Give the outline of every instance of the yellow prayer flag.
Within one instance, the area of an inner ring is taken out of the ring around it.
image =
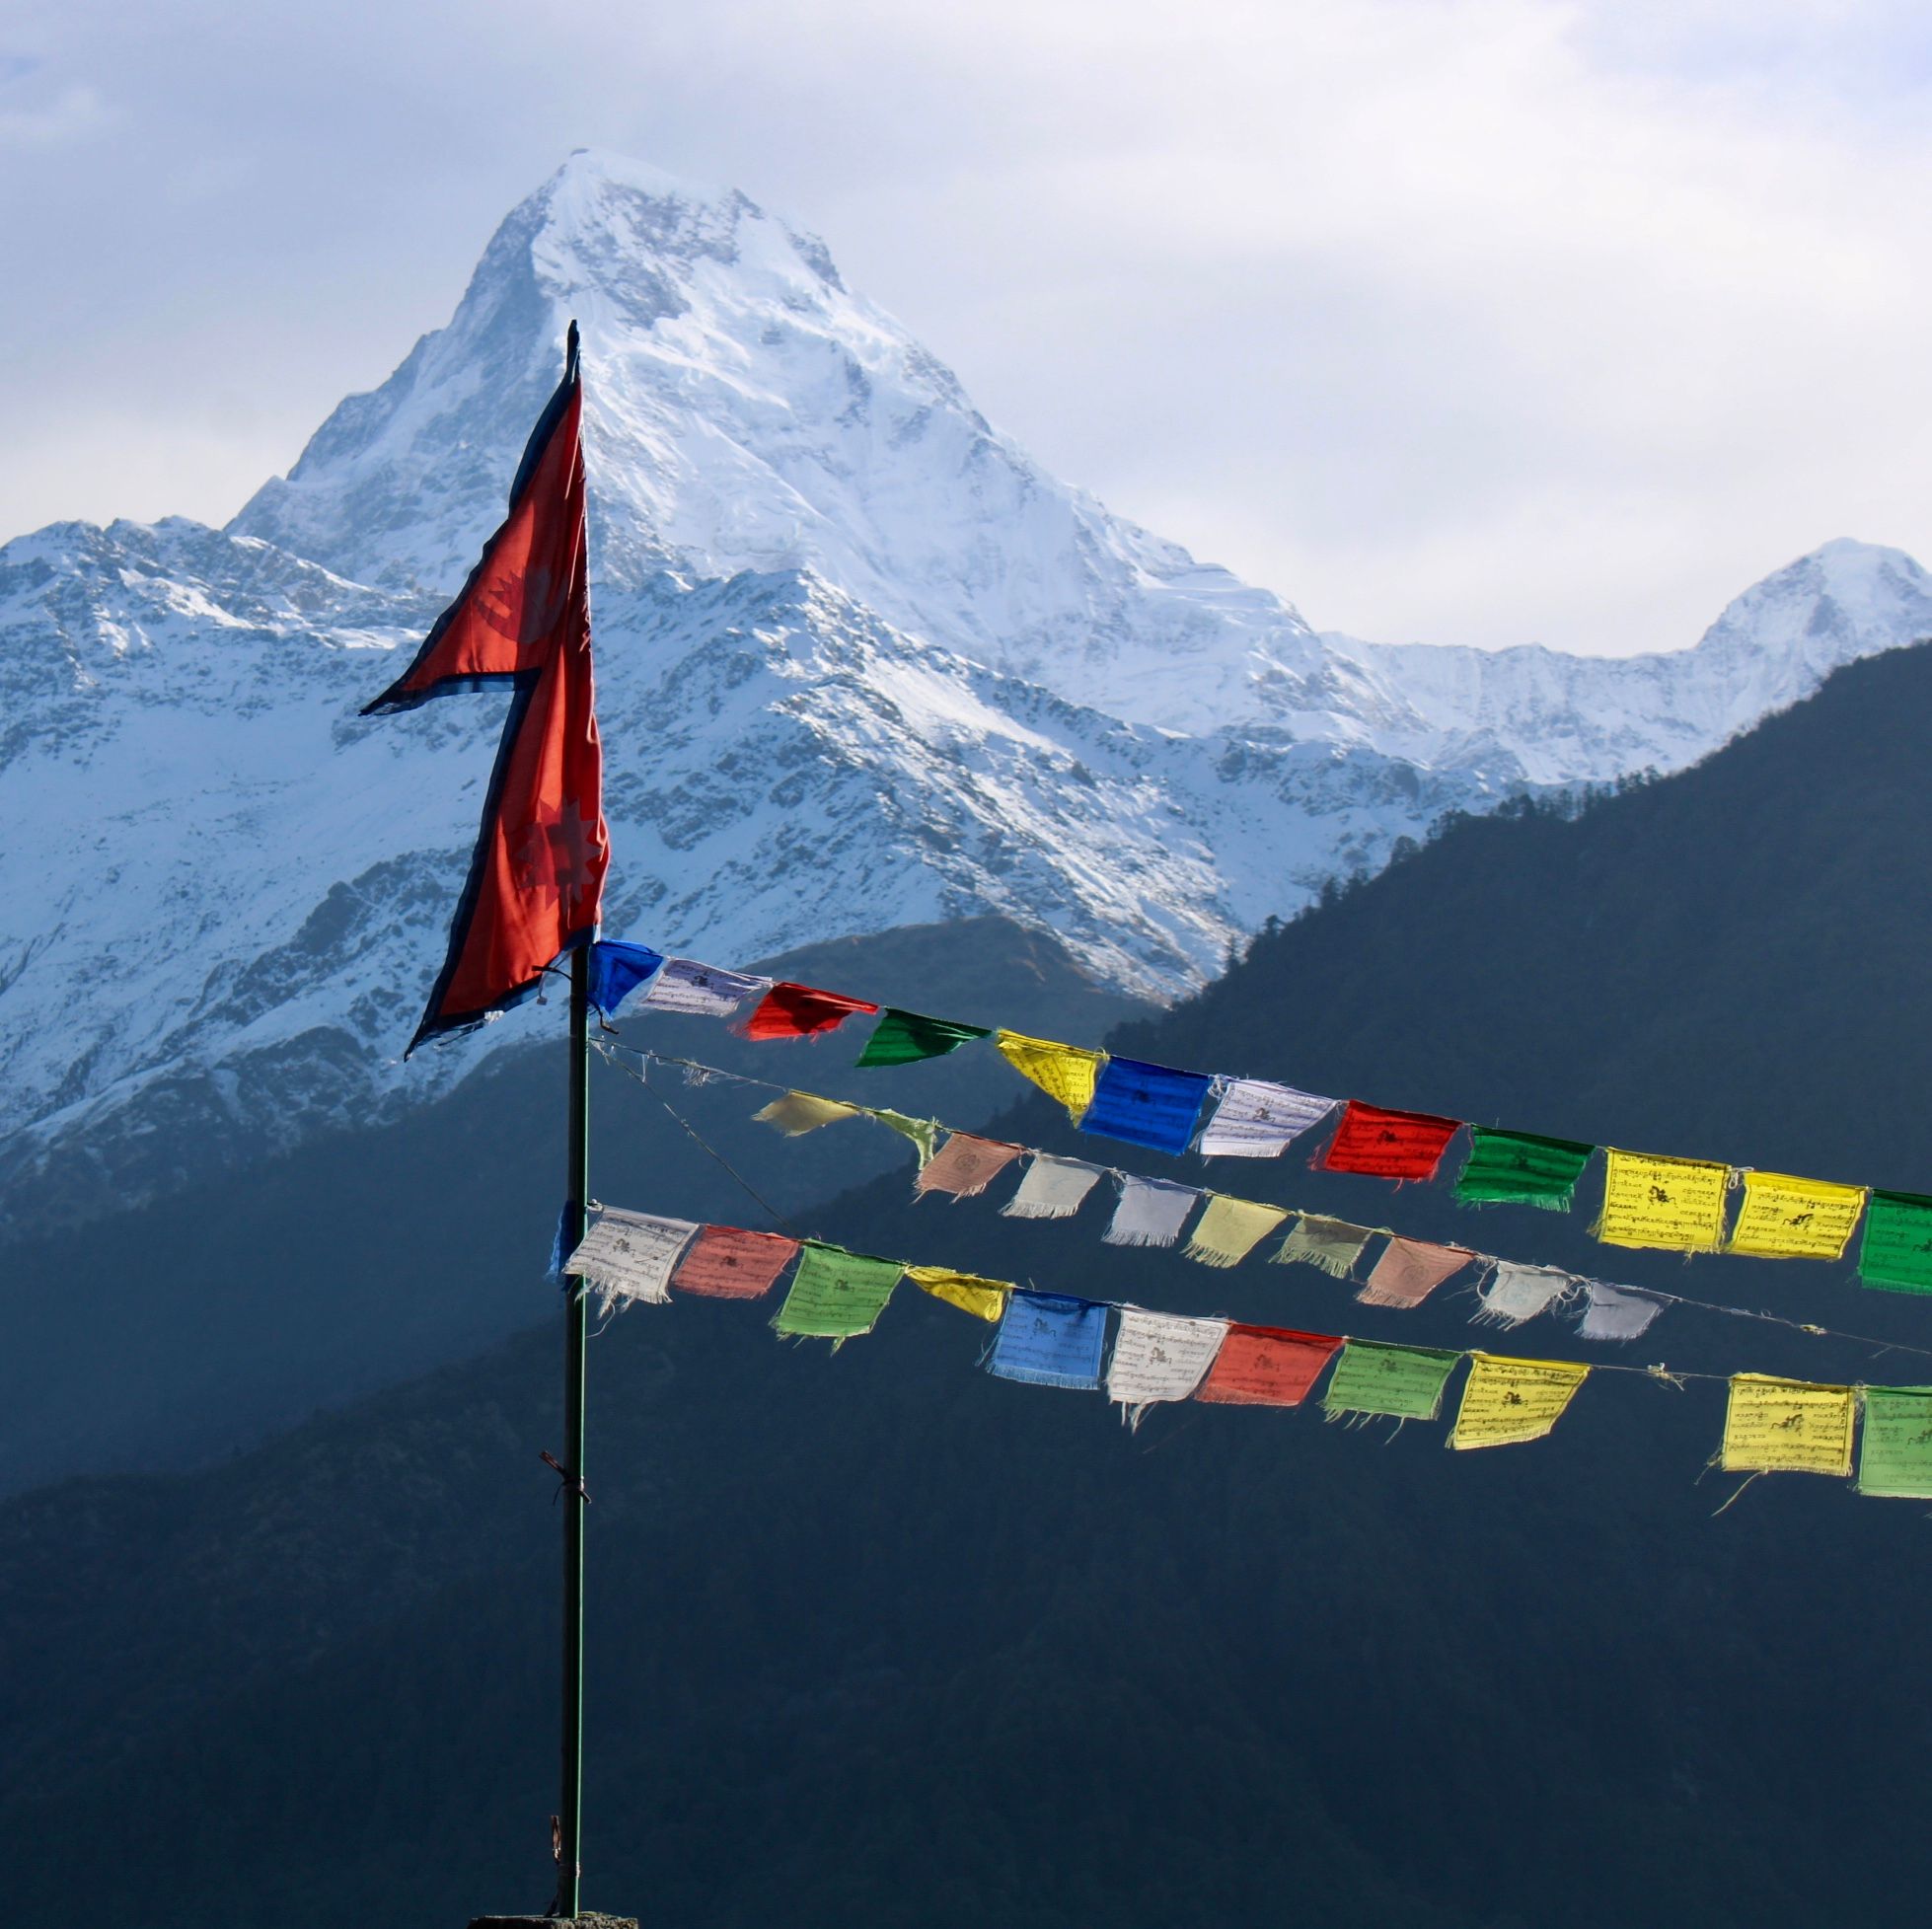
[[[1460,1406],[1448,1443],[1451,1448],[1466,1449],[1531,1441],[1546,1437],[1591,1370],[1584,1364],[1515,1359],[1474,1352]]]
[[[1719,1461],[1724,1471],[1807,1471],[1843,1477],[1850,1476],[1855,1405],[1854,1392],[1849,1386],[1820,1385],[1749,1373],[1733,1376]]]
[[[1752,1170],[1745,1174],[1743,1203],[1727,1250],[1768,1257],[1793,1257],[1834,1260],[1841,1258],[1865,1204],[1865,1189]]]
[[[916,1266],[906,1268],[906,1275],[928,1293],[989,1322],[997,1322],[1002,1318],[1010,1285],[944,1268]]]
[[[1218,1194],[1209,1194],[1209,1203],[1184,1250],[1186,1256],[1201,1263],[1224,1268],[1235,1266],[1265,1236],[1289,1217],[1286,1209]]]
[[[841,1119],[856,1116],[861,1108],[798,1091],[789,1091],[753,1114],[756,1120],[771,1124],[787,1136],[800,1136]]]
[[[1602,1242],[1621,1246],[1698,1251],[1716,1251],[1723,1243],[1729,1169],[1725,1164],[1638,1154],[1610,1149],[1607,1152],[1603,1206],[1594,1233]]]
[[[1077,1124],[1089,1106],[1104,1053],[1035,1038],[1002,1028],[994,1034],[997,1047],[1014,1069],[1061,1104]]]

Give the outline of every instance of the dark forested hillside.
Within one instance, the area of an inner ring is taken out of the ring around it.
[[[1921,1752],[1913,1713],[1932,1693],[1918,1601],[1932,1576],[1927,1509],[1794,1475],[1750,1486],[1702,1472],[1722,1420],[1722,1387],[1599,1373],[1545,1443],[1451,1456],[1438,1428],[1346,1430],[1306,1412],[1162,1408],[1130,1435],[1098,1397],[1015,1387],[975,1371],[987,1329],[901,1288],[875,1334],[839,1351],[773,1343],[763,1307],[685,1301],[624,1314],[592,1346],[589,1900],[689,1924],[1324,1922],[1455,1929],[1629,1924],[1834,1925],[1907,1908],[1932,1878],[1932,1847],[1910,1817]],[[556,1339],[547,1328],[197,1474],[64,1483],[0,1510],[8,1892],[18,1913],[66,1904],[166,1927],[224,1907],[300,1928],[347,1919],[403,1926],[545,1899],[556,1517],[536,1451],[556,1439]],[[1915,1020],[1932,932],[1922,787],[1932,650],[1865,662],[1699,769],[1583,812],[1459,824],[1392,870],[1271,935],[1203,998],[1112,1041],[1136,1055],[1643,1149],[1932,1191],[1931,1054]],[[1103,1208],[1049,1226],[1001,1220],[991,1202],[910,1207],[903,1171],[801,1216],[806,1227],[871,1250],[1169,1306],[1434,1344],[1832,1379],[1932,1380],[1932,1361],[1679,1308],[1624,1355],[1548,1321],[1498,1337],[1449,1289],[1412,1314],[1358,1307],[1339,1282],[1254,1260],[1227,1275],[1100,1244]],[[1932,1349],[1932,1303],[1860,1290],[1847,1267],[1614,1253],[1585,1237],[1595,1179],[1573,1215],[1455,1209],[1446,1190],[1316,1176],[1299,1151],[1212,1183]],[[647,1209],[687,1209],[658,1149],[683,1137],[663,1114],[599,1159],[603,1196]],[[1010,1136],[1134,1163],[1030,1100],[1001,1120]],[[470,1184],[477,1233],[529,1246],[531,1207]],[[746,1103],[711,1089],[667,1094],[682,1109]],[[788,1080],[825,1055],[773,1047]],[[1146,1169],[1201,1179],[1202,1163],[1147,1158]],[[797,1155],[774,1139],[755,1180]]]

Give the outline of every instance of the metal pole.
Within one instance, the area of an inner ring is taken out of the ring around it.
[[[571,1475],[563,1490],[560,1791],[557,1893],[553,1912],[570,1919],[579,1913],[582,1755],[582,1672],[584,1531],[586,1303],[578,1283],[573,1282],[565,1305],[563,1457]],[[568,1160],[564,1230],[567,1250],[584,1235],[588,1196],[588,987],[589,951],[581,944],[571,956]]]

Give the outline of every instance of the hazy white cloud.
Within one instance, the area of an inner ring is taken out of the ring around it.
[[[229,514],[345,391],[379,382],[419,333],[444,321],[493,222],[576,144],[607,145],[748,191],[824,234],[849,276],[952,361],[989,415],[1112,505],[1294,597],[1315,623],[1371,635],[1624,650],[1688,642],[1733,592],[1817,542],[1845,533],[1932,553],[1932,456],[1917,428],[1932,402],[1920,321],[1931,297],[1932,31],[1904,6],[1466,0],[1206,1],[1040,0],[917,9],[878,0],[668,0],[655,7],[497,0],[244,12],[195,0],[31,7],[15,78],[0,48],[0,115],[112,101],[80,141],[12,145],[0,182],[0,243],[32,271],[0,282],[0,402],[10,425],[0,529],[70,515]]]

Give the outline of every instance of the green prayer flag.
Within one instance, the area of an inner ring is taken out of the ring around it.
[[[966,1025],[889,1006],[884,1011],[855,1064],[857,1068],[891,1067],[945,1055],[961,1045],[989,1035],[989,1028]]]
[[[1858,1265],[1859,1278],[1866,1285],[1894,1291],[1932,1293],[1932,1197],[1875,1190],[1869,1196]]]
[[[1480,1206],[1501,1203],[1519,1203],[1558,1212],[1571,1209],[1576,1182],[1595,1148],[1591,1145],[1471,1125],[1471,1149],[1453,1187],[1458,1203]]]
[[[1876,1496],[1932,1499],[1932,1388],[1922,1387],[1862,1387],[1864,1419],[1856,1491]]]
[[[916,1150],[921,1170],[932,1160],[936,1147],[937,1122],[929,1119],[918,1119],[886,1108],[864,1108],[867,1116],[911,1141]]]
[[[1384,1415],[1402,1419],[1435,1420],[1439,1415],[1444,1388],[1461,1353],[1388,1345],[1349,1339],[1338,1358],[1323,1400],[1324,1412],[1331,1417],[1344,1414]]]
[[[855,1254],[829,1244],[806,1240],[790,1289],[773,1323],[779,1334],[829,1337],[838,1340],[869,1332],[905,1269],[901,1262]]]

